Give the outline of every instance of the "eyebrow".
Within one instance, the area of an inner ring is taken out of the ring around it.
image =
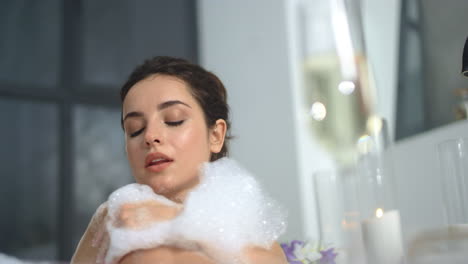
[[[171,100],[159,104],[157,107],[158,111],[160,111],[170,107],[174,105],[179,105],[177,104],[183,105],[187,107],[191,108],[191,106],[181,101],[177,100]],[[126,114],[122,121],[122,124],[127,118],[134,117],[142,117],[144,113],[140,112],[134,111]]]
[[[190,108],[192,107],[182,101],[176,100],[170,100],[172,101],[167,101],[162,103],[157,106],[157,109],[160,111],[167,108],[172,106],[175,105],[180,104]]]

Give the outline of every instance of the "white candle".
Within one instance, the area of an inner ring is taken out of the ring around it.
[[[368,264],[401,264],[404,256],[401,233],[400,218],[399,212],[396,210],[385,212],[380,208],[376,210],[376,216],[372,218],[363,221],[362,225],[363,239],[366,251],[367,260]]]

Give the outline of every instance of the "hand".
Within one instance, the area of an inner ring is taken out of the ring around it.
[[[182,209],[182,205],[173,206],[167,205],[161,202],[154,200],[147,200],[147,201],[135,203],[128,203],[121,206],[117,216],[116,222],[114,224],[115,227],[134,229],[143,229],[149,226],[154,223],[164,221],[170,220],[174,218],[179,214]]]
[[[142,201],[125,203],[121,204],[114,210],[110,210],[110,213],[106,221],[107,223],[107,232],[110,232],[112,236],[114,232],[118,232],[135,230],[136,231],[147,228],[156,223],[173,219],[179,214],[183,207],[179,204],[157,200],[148,199]],[[135,246],[135,236],[133,239],[132,246],[126,250],[121,248],[120,251],[114,251],[109,256],[107,252],[103,254],[107,262],[113,264],[118,263],[123,256],[125,254]],[[119,228],[120,230],[113,230],[113,228]]]

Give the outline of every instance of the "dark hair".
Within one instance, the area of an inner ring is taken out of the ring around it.
[[[207,127],[212,127],[219,118],[225,120],[227,125],[225,141],[220,153],[211,153],[211,162],[228,155],[228,143],[230,136],[229,108],[227,102],[227,92],[221,80],[214,74],[204,69],[200,66],[183,59],[164,56],[158,56],[145,61],[142,65],[136,67],[120,90],[120,95],[122,104],[130,89],[138,82],[156,74],[167,75],[175,77],[184,81],[190,88],[191,93],[196,100],[200,105],[204,113]]]

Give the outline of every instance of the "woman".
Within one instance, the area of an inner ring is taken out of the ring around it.
[[[227,143],[229,131],[229,113],[226,97],[226,91],[221,81],[213,74],[198,66],[181,59],[166,57],[157,57],[147,61],[135,70],[121,89],[122,111],[122,123],[125,133],[126,152],[133,175],[137,183],[148,185],[156,194],[161,195],[176,203],[176,207],[155,201],[121,206],[115,225],[132,229],[140,229],[155,222],[170,220],[178,216],[183,209],[184,199],[200,183],[199,170],[204,162],[215,161],[227,155]],[[131,263],[216,263],[202,248],[186,249],[170,246],[160,246],[155,248],[133,251],[117,261],[122,264]],[[109,243],[104,224],[107,216],[107,207],[104,203],[96,212],[75,253],[71,263],[92,263],[102,261]],[[268,264],[287,263],[279,244],[275,243],[269,249],[249,245],[243,249],[240,257],[244,263]]]

